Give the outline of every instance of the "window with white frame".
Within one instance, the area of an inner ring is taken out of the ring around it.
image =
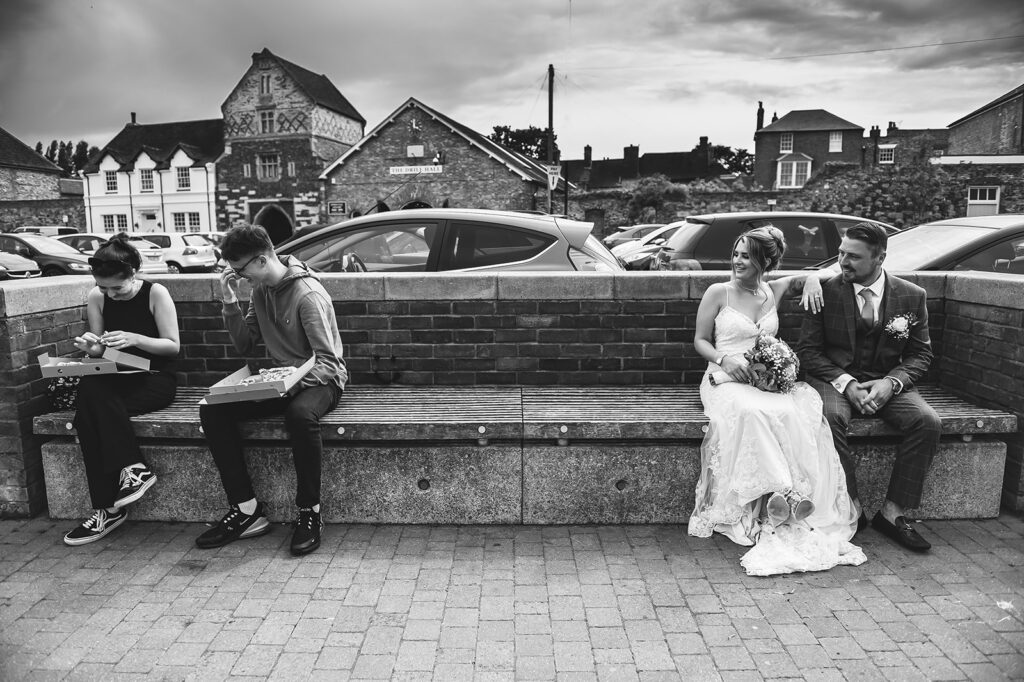
[[[116,171],[105,171],[104,175],[105,179],[105,189],[106,193],[116,193],[118,190],[118,180]]]
[[[243,176],[247,178],[251,177],[251,164],[247,163],[246,163],[244,164],[243,165]]]
[[[177,190],[180,191],[190,190],[191,186],[190,169],[189,167],[176,167]]]
[[[274,111],[259,111],[260,119],[260,129],[262,134],[270,134],[274,133]]]
[[[182,212],[176,212],[172,214],[173,227],[175,232],[186,232],[186,214]]]
[[[116,219],[117,227],[118,231],[126,231],[128,227],[128,219],[126,214],[117,214]]]
[[[793,133],[782,133],[780,137],[780,153],[791,153],[793,150]]]
[[[188,223],[189,231],[194,232],[198,232],[201,227],[200,216],[200,212],[188,212]]]
[[[831,153],[842,152],[843,135],[842,131],[831,131],[829,134],[829,147],[828,151]]]
[[[1000,190],[1000,186],[969,186],[968,191],[967,216],[973,216],[994,215],[999,213]]]
[[[140,192],[154,192],[153,173],[152,169],[140,169]]]
[[[896,145],[891,144],[887,145],[879,145],[878,158],[879,164],[894,164],[895,156],[895,151]]]
[[[258,175],[261,180],[278,180],[280,177],[280,158],[278,154],[260,154],[258,157]]]
[[[115,232],[115,216],[112,214],[106,214],[102,216],[104,232],[111,233]]]
[[[271,74],[260,74],[259,94],[264,95],[271,93]]]
[[[810,166],[811,161],[785,161],[778,164],[778,182],[777,186],[780,188],[797,188],[801,187],[806,183],[809,176]]]

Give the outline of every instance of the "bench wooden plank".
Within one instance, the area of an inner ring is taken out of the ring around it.
[[[662,439],[681,440],[702,438],[708,422],[703,412],[697,385],[677,386],[607,387],[563,387],[545,386],[523,387],[524,438],[546,440]],[[971,404],[937,386],[920,386],[920,393],[936,410],[942,422],[944,435],[963,435],[1008,433],[1017,431],[1017,417],[1012,414]],[[896,436],[898,432],[877,418],[854,418],[849,433],[855,437]]]
[[[333,441],[439,440],[444,441],[522,440],[521,390],[514,386],[432,386],[398,387],[355,386],[347,389],[336,407],[321,422],[324,439]],[[203,387],[179,387],[175,401],[166,408],[132,418],[137,435],[147,438],[202,439],[199,417],[199,400],[207,393]],[[34,417],[34,433],[41,435],[76,435],[72,424],[73,412],[55,412]],[[241,433],[246,439],[267,440],[283,440],[287,438],[282,418],[274,417],[242,424]]]

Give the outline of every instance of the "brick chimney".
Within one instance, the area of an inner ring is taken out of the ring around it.
[[[898,129],[897,125],[892,121],[888,122],[887,133],[886,132],[887,137],[891,137],[895,134]]]
[[[592,166],[592,148],[589,144],[584,147],[584,166],[588,168]]]
[[[639,176],[639,147],[635,144],[624,148],[623,159],[624,157],[624,176],[630,178],[634,178]]]
[[[137,125],[137,117],[136,112],[132,111],[131,113],[130,111],[130,119],[131,117],[130,125]]]
[[[756,118],[756,126],[755,131],[759,130],[764,127],[764,121],[765,111],[763,107],[763,102],[759,100]]]
[[[708,136],[700,136],[699,141],[699,150],[705,171],[711,168],[712,161],[712,152]]]
[[[872,126],[869,132],[869,136],[871,140],[871,165],[873,166],[877,164],[878,156],[878,147],[880,135],[880,130],[879,126]]]
[[[773,112],[773,114],[771,122],[773,123],[777,121],[778,119],[777,112]]]

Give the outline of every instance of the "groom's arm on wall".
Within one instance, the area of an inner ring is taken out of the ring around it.
[[[915,285],[911,285],[916,289],[911,296],[907,297],[908,308],[913,311],[917,321],[910,329],[910,335],[901,353],[901,363],[888,373],[896,377],[907,387],[917,383],[926,373],[933,359],[934,355],[931,347],[926,292]]]

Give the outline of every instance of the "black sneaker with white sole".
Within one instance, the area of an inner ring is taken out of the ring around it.
[[[237,505],[232,505],[228,513],[214,526],[196,538],[195,544],[200,548],[207,549],[221,547],[239,539],[256,537],[267,533],[270,528],[263,503],[258,502],[257,507],[252,515],[246,514],[239,509]]]
[[[126,506],[141,498],[157,480],[156,474],[144,465],[138,464],[123,468],[120,474],[120,489],[113,506],[119,508]]]
[[[114,513],[108,512],[104,509],[97,509],[91,517],[85,520],[82,524],[65,534],[64,539],[65,544],[72,546],[87,544],[101,539],[122,524],[127,518],[127,510],[121,509]]]

